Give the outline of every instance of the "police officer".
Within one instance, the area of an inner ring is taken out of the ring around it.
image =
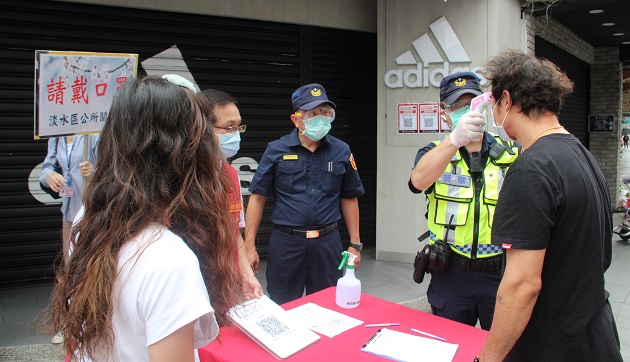
[[[292,95],[293,112],[290,117],[295,127],[291,133],[269,143],[260,161],[249,188],[251,193],[246,213],[245,241],[249,260],[254,270],[258,270],[258,255],[255,248],[255,239],[260,223],[266,199],[273,194],[276,200],[271,214],[274,227],[270,236],[267,258],[267,291],[271,299],[280,304],[302,297],[305,289],[307,295],[334,285],[341,276],[341,272],[337,268],[341,260],[342,244],[337,227],[342,213],[351,239],[348,251],[357,255],[355,266],[360,262],[359,210],[357,197],[365,194],[352,153],[346,143],[328,134],[335,116],[335,104],[329,100],[324,87],[318,84],[308,84],[297,89]]]
[[[442,116],[451,128],[451,134],[440,142],[433,142],[418,151],[409,183],[410,190],[415,193],[425,190],[428,200],[427,220],[431,246],[443,245],[444,252],[437,256],[435,265],[430,266],[431,280],[427,293],[428,300],[432,307],[433,314],[473,326],[479,321],[482,328],[489,331],[492,321],[497,290],[501,277],[502,248],[491,244],[491,229],[494,210],[505,173],[515,158],[518,151],[484,130],[486,123],[483,115],[470,109],[471,100],[482,93],[477,76],[471,72],[461,72],[444,77],[440,84],[440,96],[443,112]]]

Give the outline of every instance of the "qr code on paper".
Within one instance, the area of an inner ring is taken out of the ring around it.
[[[289,329],[289,328],[273,316],[268,316],[256,322],[257,325],[273,338],[277,337]]]
[[[406,129],[407,128],[413,127],[413,120],[409,118],[408,119],[404,119],[403,121],[403,125]]]
[[[435,127],[435,118],[433,117],[425,117],[424,122],[424,126],[427,128],[431,128]]]

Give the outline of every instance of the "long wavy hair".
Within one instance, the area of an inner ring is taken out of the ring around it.
[[[234,262],[234,243],[233,228],[229,213],[227,190],[231,181],[220,169],[222,154],[214,136],[211,121],[213,116],[206,99],[189,90],[157,77],[146,77],[141,79],[130,79],[122,87],[113,102],[100,139],[97,165],[93,179],[87,186],[84,199],[85,213],[81,221],[73,228],[71,240],[76,241],[69,263],[60,272],[51,299],[52,328],[57,331],[61,330],[65,338],[64,347],[67,352],[92,357],[96,346],[102,346],[110,350],[113,343],[112,322],[114,285],[118,275],[117,255],[122,246],[133,239],[150,224],[157,223],[166,227],[182,238],[198,257],[202,274],[218,321],[223,325],[228,324],[227,311],[238,302],[241,283]]]

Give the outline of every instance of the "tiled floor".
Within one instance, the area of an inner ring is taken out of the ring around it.
[[[0,347],[29,345],[50,343],[51,335],[38,329],[41,324],[42,315],[41,311],[47,303],[52,285],[0,290]],[[363,251],[363,260],[356,274],[362,283],[362,292],[394,302],[406,301],[425,295],[429,277],[420,285],[414,283],[411,278],[412,274],[412,265],[374,260],[375,250]],[[613,236],[613,256],[612,265],[606,273],[606,287],[611,294],[610,298],[622,344],[622,353],[625,360],[630,361],[630,243],[621,241],[618,235]],[[620,175],[630,175],[630,155],[623,160]],[[266,265],[263,260],[258,276],[264,288],[266,283],[264,271]],[[614,225],[620,224],[623,217],[623,213],[614,213]],[[4,360],[1,351],[0,360]]]

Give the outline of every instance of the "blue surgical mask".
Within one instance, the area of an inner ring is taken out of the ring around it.
[[[226,133],[216,134],[219,138],[220,146],[221,150],[226,158],[230,158],[234,156],[239,151],[240,147],[240,132],[232,133]]]
[[[470,106],[465,106],[449,114],[450,117],[452,122],[452,130],[454,130],[455,129],[460,118],[465,114],[469,112],[470,112]]]
[[[319,141],[330,131],[331,127],[332,118],[321,115],[315,117],[302,120],[305,126],[305,130],[301,130],[303,135],[314,141]]]

